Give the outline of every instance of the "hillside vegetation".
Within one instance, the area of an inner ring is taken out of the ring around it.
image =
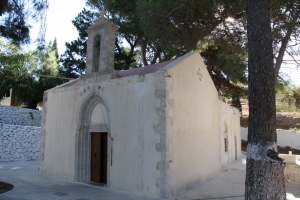
[[[276,111],[277,125],[277,129],[291,130],[292,131],[300,132],[300,89],[295,87],[289,86],[285,86],[278,91],[276,97]],[[241,120],[241,126],[244,127],[248,127],[248,121],[249,113],[248,100],[242,98],[241,103],[242,107]]]

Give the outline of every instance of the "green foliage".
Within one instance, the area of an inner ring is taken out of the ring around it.
[[[31,120],[34,120],[34,116],[32,112],[30,112],[28,113]]]
[[[116,60],[119,60],[123,65],[119,66],[117,61],[115,64],[115,70],[127,69],[130,67],[136,67],[145,66],[166,60],[168,60],[172,57],[167,57],[167,52],[164,51],[159,42],[156,38],[150,39],[144,32],[141,26],[137,8],[137,0],[117,2],[112,0],[94,0],[92,1],[87,1],[88,5],[95,7],[99,10],[106,8],[109,12],[108,16],[118,27],[115,47]],[[128,46],[124,46],[123,41],[128,44]]]
[[[54,42],[50,42],[44,53],[42,55],[39,50],[32,52],[25,52],[19,47],[11,43],[6,43],[1,40],[0,46],[2,50],[0,53],[0,95],[2,98],[8,90],[12,88],[17,95],[18,103],[26,106],[27,107],[35,109],[38,103],[43,102],[43,92],[48,89],[55,87],[63,82],[61,79],[51,78],[27,75],[31,73],[54,76],[58,76],[61,71],[58,64],[58,57],[56,39]]]
[[[290,128],[289,131],[297,132],[300,133],[300,128],[295,128],[297,127],[293,128]]]
[[[212,1],[204,1],[200,2],[190,1],[137,1],[137,0],[117,2],[113,0],[90,0],[86,3],[99,11],[103,8],[107,9],[111,20],[119,27],[117,32],[115,54],[115,69],[117,70],[149,65],[179,57],[190,51],[198,51],[202,56],[210,74],[218,90],[222,96],[229,98],[233,98],[233,105],[240,108],[239,97],[246,95],[247,91],[243,85],[247,80],[245,73],[247,64],[245,61],[247,52],[245,46],[245,32],[240,32],[242,21],[231,26],[231,30],[226,32],[220,25],[225,24],[225,18],[231,16],[239,19],[244,14],[243,3],[238,3],[230,1],[225,5],[217,1],[217,5]],[[225,9],[221,11],[216,9],[220,5]],[[129,45],[129,47],[124,47],[124,39]]]
[[[102,0],[88,0],[86,4],[98,12],[104,8],[108,11],[107,17],[118,25],[118,29],[115,46],[115,69],[120,70],[152,64],[179,57],[191,51],[195,51],[200,53],[214,82],[219,93],[224,97],[233,99],[232,103],[240,109],[239,98],[247,96],[247,47],[246,26],[245,1],[232,1],[217,0],[211,1],[207,0],[201,1],[190,0],[184,1],[179,0],[167,1],[160,0],[148,1],[140,1],[136,0],[128,1]],[[279,82],[283,83],[284,81],[278,72],[281,66],[283,53],[287,52],[291,55],[295,55],[295,51],[293,52],[290,44],[298,40],[299,36],[298,29],[300,8],[298,1],[293,0],[287,1],[282,0],[271,2],[272,10],[272,27],[273,49],[276,62],[275,65],[277,72]],[[81,47],[85,45],[86,40],[82,43],[74,41],[74,45],[66,47],[71,51],[67,54],[65,53],[62,59],[69,62],[63,64],[74,73],[80,74],[84,72],[85,55],[85,49]],[[77,59],[81,58],[81,62],[70,62],[67,59],[74,60],[74,54],[78,55]],[[75,19],[79,22],[74,24],[77,28],[80,24],[91,25],[92,22],[87,23]],[[89,15],[86,13],[81,13],[81,15]],[[83,53],[75,53],[79,50]]]
[[[43,95],[44,91],[52,88],[63,83],[63,80],[55,78],[46,77],[32,76],[26,75],[21,77],[19,83],[13,88],[17,94],[19,103],[24,104],[26,107],[34,109],[37,107],[37,104],[43,102]],[[58,76],[61,72],[58,62],[58,53],[56,39],[54,42],[50,42],[46,49],[46,50],[43,54],[38,56],[38,52],[36,50],[35,55],[39,64],[36,68],[32,69],[31,72],[37,74],[53,76]]]
[[[247,83],[247,79],[246,74],[247,64],[245,61],[247,57],[245,49],[241,44],[231,42],[225,38],[208,37],[204,39],[200,46],[198,50],[203,58],[209,72],[219,93],[224,97],[233,99],[234,106],[240,109],[239,100],[240,97],[247,97],[247,90],[245,86]]]
[[[291,85],[286,85],[288,86],[285,86],[284,90],[281,91],[281,95],[282,95],[281,99],[282,103],[284,103],[288,105],[293,111],[299,111],[300,109],[300,87],[296,87]]]
[[[65,77],[74,78],[75,78],[84,73],[86,60],[87,38],[88,34],[84,31],[87,29],[91,26],[93,22],[97,17],[96,13],[94,13],[85,9],[84,8],[72,22],[78,31],[79,35],[78,39],[66,44],[66,50],[59,60],[64,72],[63,73]]]
[[[197,1],[193,0],[183,1],[176,0],[171,2],[157,0],[155,1],[137,1],[137,8],[141,26],[143,30],[148,37],[158,39],[162,47],[176,57],[190,51],[196,51],[200,52],[219,93],[223,96],[229,98],[238,98],[241,96],[247,96],[247,89],[244,87],[247,82],[247,45],[246,28],[245,1]],[[276,74],[280,83],[285,82],[279,72],[282,64],[284,54],[291,55],[293,60],[299,51],[295,44],[298,44],[299,33],[300,11],[299,1],[293,0],[285,1],[271,1],[273,50],[276,62],[275,64]]]
[[[239,19],[240,12],[243,12],[244,2],[222,1],[209,1],[211,0],[197,1],[192,0],[184,1],[179,0],[169,1],[137,1],[137,5],[138,15],[140,19],[140,23],[146,35],[152,38],[158,38],[161,44],[173,54],[183,47],[187,53],[188,52],[196,48],[199,41],[210,35],[212,31],[216,29],[227,17],[232,16]]]
[[[33,52],[23,52],[21,48],[11,43],[5,42],[4,40],[0,40],[0,46],[1,50],[0,55],[0,97],[3,97],[6,92],[10,89],[14,87],[19,83],[20,83],[23,76],[21,73],[11,72],[14,71],[23,72],[27,72],[36,67],[37,63],[37,58]]]
[[[30,29],[31,25],[29,23],[30,20],[34,20],[35,22],[39,22],[41,26],[38,40],[39,40],[40,44],[43,44],[44,40],[46,17],[46,11],[48,7],[48,0],[32,0],[28,1],[22,0],[9,0],[3,4],[2,21],[3,22],[0,26],[0,35],[8,40],[13,43],[18,45],[28,43],[30,42]]]
[[[232,105],[241,110],[240,97],[247,97],[247,89],[245,86],[247,82],[246,72],[247,68],[247,63],[246,34],[244,30],[244,2],[228,1],[203,1],[199,2],[190,0],[191,1],[138,1],[137,5],[141,25],[147,36],[151,38],[158,38],[159,42],[168,53],[173,56],[178,57],[190,51],[196,51],[200,53],[204,61],[218,91],[223,97],[232,98]],[[226,21],[228,17],[234,18],[233,22]]]
[[[276,102],[276,107],[277,111],[284,112],[288,112],[292,114],[292,116],[297,117],[300,115],[296,112],[299,112],[300,111],[284,102]]]

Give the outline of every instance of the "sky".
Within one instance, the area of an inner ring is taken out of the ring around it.
[[[289,64],[287,65],[282,65],[282,66],[280,70],[280,71],[285,74],[290,78],[291,83],[299,87],[300,85],[300,69],[298,68],[293,64]]]
[[[65,50],[65,42],[69,42],[74,40],[78,38],[78,33],[76,29],[73,25],[72,22],[78,14],[85,6],[85,0],[48,0],[49,4],[49,8],[47,12],[47,17],[46,42],[47,45],[51,41],[53,41],[56,36],[59,55],[63,54]],[[38,25],[36,28],[33,24],[34,28],[31,31],[32,38],[37,38],[36,34],[38,33]]]

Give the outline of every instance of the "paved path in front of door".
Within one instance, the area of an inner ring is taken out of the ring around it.
[[[90,185],[78,183],[61,179],[51,175],[38,171],[39,161],[31,161],[29,162],[18,162],[0,163],[0,180],[6,182],[10,183],[14,185],[14,189],[6,193],[0,194],[0,199],[3,200],[145,200],[153,200],[153,198],[148,198],[124,192],[114,191],[101,187]]]
[[[0,200],[156,200],[153,198],[149,198],[123,192],[110,190],[100,187],[67,181],[38,171],[38,161],[33,161],[29,162],[20,162],[0,163],[0,181],[8,182],[14,185],[14,189],[0,195]],[[243,156],[229,165],[223,168],[222,172],[219,176],[200,184],[174,197],[170,198],[170,200],[184,200],[191,199],[195,200],[222,199],[234,199],[238,200],[243,199],[245,174],[245,155],[241,155]],[[286,184],[287,191],[290,195],[289,199],[294,199],[290,197],[292,194],[296,197],[300,198],[300,186]]]

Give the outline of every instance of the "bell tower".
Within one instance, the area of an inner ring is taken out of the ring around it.
[[[115,38],[115,34],[118,27],[108,19],[104,17],[106,11],[102,10],[100,14],[100,18],[94,22],[94,24],[85,31],[88,33],[87,52],[86,73],[85,77],[95,73],[100,76],[104,76],[108,78],[112,78],[107,76],[111,75],[114,71],[114,56]]]

